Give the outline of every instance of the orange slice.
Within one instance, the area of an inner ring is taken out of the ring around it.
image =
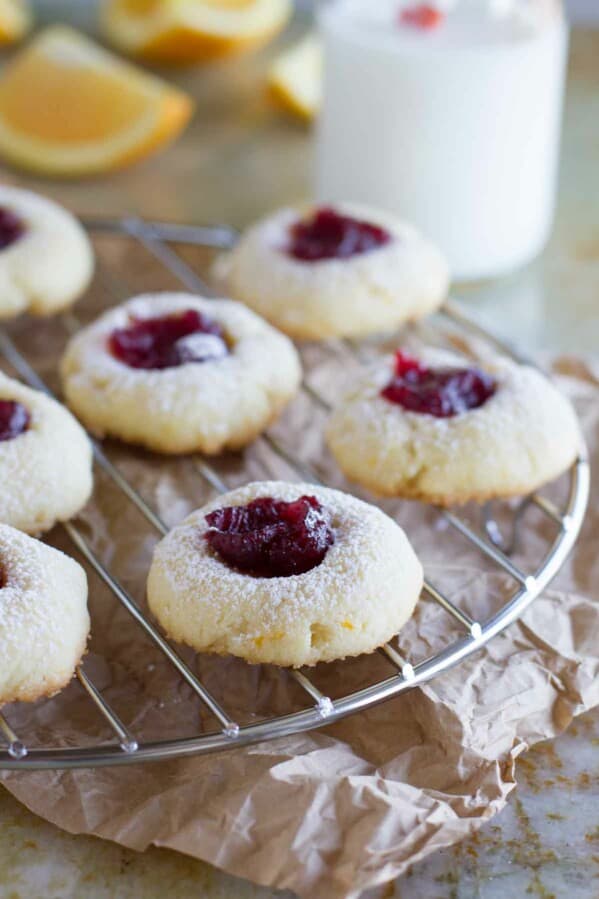
[[[4,45],[12,43],[20,39],[29,30],[32,21],[29,6],[26,0],[0,0],[0,45]]]
[[[101,15],[104,30],[109,40],[118,48],[131,55],[154,62],[184,64],[211,60],[263,45],[278,33],[289,19],[292,9],[292,0],[105,0]]]
[[[288,111],[306,120],[311,120],[318,112],[321,104],[322,84],[322,49],[320,43],[315,35],[308,35],[278,57],[269,71],[268,80],[269,89],[276,102]]]
[[[192,112],[192,102],[188,96],[129,64],[123,62],[74,30],[57,25],[44,31],[6,67],[0,78],[0,155],[22,168],[47,174],[72,175],[110,171],[145,157],[176,137],[188,121]]]

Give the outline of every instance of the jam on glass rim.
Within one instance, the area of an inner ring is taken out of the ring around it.
[[[395,371],[390,381],[381,391],[381,395],[389,401],[400,405],[408,411],[427,414],[440,418],[448,418],[481,406],[496,392],[497,384],[492,377],[478,368],[441,367],[433,369],[421,364],[416,358],[397,350],[395,358]]]
[[[30,415],[26,407],[16,401],[0,399],[0,442],[11,440],[23,434],[28,428],[30,424]]]
[[[390,242],[392,236],[382,227],[341,214],[330,207],[322,207],[315,210],[310,218],[298,221],[289,230],[290,241],[287,247],[287,253],[299,261],[310,262],[332,259],[343,259],[372,251]]]
[[[229,353],[224,332],[220,324],[196,310],[192,309],[164,316],[145,319],[132,318],[128,327],[113,330],[109,338],[109,349],[114,356],[129,367],[148,370],[173,368],[189,362],[199,363],[222,358]]]
[[[439,9],[433,5],[425,3],[411,5],[411,6],[401,9],[399,13],[399,23],[424,30],[430,30],[439,26],[443,21],[445,17],[444,13]]]
[[[239,571],[257,577],[283,577],[302,574],[314,568],[322,562],[329,548],[336,540],[329,513],[314,496],[303,496],[292,502],[285,502],[269,497],[257,498],[245,506],[225,507],[208,514],[205,519],[209,527],[204,536],[212,550],[225,562]]]
[[[25,224],[13,211],[8,208],[0,206],[0,250],[7,248],[18,240],[25,232]]]

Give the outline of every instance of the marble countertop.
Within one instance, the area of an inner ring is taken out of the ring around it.
[[[127,172],[91,182],[54,183],[27,178],[28,186],[52,195],[82,214],[138,213],[173,220],[245,224],[267,209],[309,193],[310,135],[303,128],[273,113],[260,86],[271,49],[256,60],[244,60],[233,66],[176,77],[197,96],[198,113],[186,136],[163,156]],[[599,895],[599,710],[580,718],[566,734],[550,744],[539,745],[518,760],[517,777],[520,783],[504,812],[487,824],[477,836],[416,866],[397,883],[368,895],[368,899],[456,899],[522,897],[587,899]],[[469,286],[457,291],[483,320],[530,351],[596,352],[599,344],[599,31],[574,32],[565,118],[559,202],[554,236],[540,260],[502,282]],[[151,850],[141,855],[92,838],[71,836],[36,818],[0,788],[0,899],[69,899],[135,898],[272,899],[289,895],[258,888],[166,850]],[[25,184],[24,180],[5,173],[6,179]]]
[[[520,783],[503,812],[486,824],[477,835],[414,866],[396,883],[364,895],[363,899],[520,899],[594,899],[599,893],[599,714],[596,710],[578,719],[560,739],[537,745],[517,761],[517,778]],[[35,817],[4,791],[0,789],[0,898],[10,899],[160,899],[293,899],[292,894],[262,889],[218,871],[208,865],[160,848],[140,854],[91,837],[74,837]]]

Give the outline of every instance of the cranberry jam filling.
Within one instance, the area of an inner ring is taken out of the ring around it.
[[[389,401],[400,405],[409,411],[429,414],[439,418],[447,418],[481,406],[496,392],[497,384],[491,376],[477,368],[460,368],[446,367],[431,369],[421,364],[417,359],[398,351],[396,355],[395,372],[389,384],[381,391],[381,395]]]
[[[310,219],[301,221],[292,226],[290,230],[290,242],[286,251],[297,260],[309,262],[338,258],[345,258],[369,252],[388,243],[391,239],[391,235],[381,227],[340,214],[330,207],[324,207],[317,210]]]
[[[329,548],[335,541],[335,534],[331,527],[330,515],[314,496],[303,496],[293,502],[280,501],[269,497],[255,499],[246,506],[227,507],[216,510],[205,517],[210,529],[205,534],[205,538],[212,549],[228,564],[244,573],[259,577],[282,577],[301,574],[313,569],[322,562]]]
[[[21,435],[28,429],[30,422],[30,415],[27,409],[20,403],[14,401],[4,400],[0,400],[0,442],[11,440]]]
[[[0,250],[7,248],[18,240],[25,232],[25,224],[16,214],[9,209],[4,207],[0,207]]]
[[[424,30],[429,30],[435,28],[441,24],[445,16],[442,11],[431,5],[424,3],[408,7],[401,10],[399,14],[399,21],[400,23]]]
[[[138,369],[165,369],[179,366],[185,363],[192,362],[200,363],[221,358],[229,354],[223,330],[219,324],[196,310],[188,310],[183,312],[161,317],[146,319],[133,319],[128,327],[114,330],[109,339],[109,348],[113,355],[128,366]]]

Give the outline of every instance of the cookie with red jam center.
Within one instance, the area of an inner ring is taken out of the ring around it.
[[[334,259],[345,259],[372,251],[389,243],[392,238],[390,233],[383,227],[346,215],[341,214],[331,207],[322,207],[315,210],[310,217],[294,224],[290,229],[290,239],[287,249],[288,254],[300,261],[311,262]]]
[[[0,706],[17,701],[33,701],[46,696],[52,696],[69,683],[85,651],[90,624],[87,608],[87,578],[80,565],[62,553],[5,524],[0,522],[0,589],[4,594],[0,600],[1,615],[0,640]]]
[[[327,426],[326,442],[345,476],[380,495],[420,500],[443,506],[527,494],[563,473],[575,460],[582,442],[573,406],[539,370],[493,355],[475,365],[454,353],[423,347],[416,358],[402,351],[393,356],[383,356],[360,374],[337,404]]]
[[[294,338],[320,340],[336,337],[358,337],[395,330],[405,322],[419,319],[438,309],[446,296],[449,279],[448,265],[438,249],[410,225],[381,210],[341,203],[333,205],[280,209],[252,226],[242,235],[232,250],[219,258],[214,266],[214,275],[229,295],[251,307],[278,328]]]
[[[401,351],[397,351],[395,359],[395,369],[392,379],[381,391],[381,395],[390,402],[395,403],[412,412],[431,415],[438,418],[448,418],[478,408],[494,395],[497,385],[493,377],[476,367],[458,367],[446,366],[433,369]]]
[[[204,536],[210,546],[226,563],[243,572],[258,577],[284,577],[305,573],[321,563],[335,538],[329,513],[314,496],[303,496],[292,502],[286,502],[268,497],[261,497],[244,506],[219,508],[205,517],[209,527]]]
[[[173,368],[190,362],[201,363],[222,358],[228,354],[228,350],[223,329],[220,324],[194,308],[170,315],[144,319],[133,319],[127,327],[115,329],[110,336],[109,344],[112,355],[131,368],[154,370]]]
[[[141,295],[109,310],[71,339],[60,366],[67,403],[96,435],[115,437],[160,453],[179,454],[198,452],[213,454],[246,446],[272,422],[297,391],[301,378],[301,363],[293,344],[243,305],[230,300],[201,298],[184,292]]]
[[[174,528],[156,547],[148,579],[147,595],[150,609],[168,634],[198,651],[232,654],[252,662],[298,667],[372,651],[392,637],[411,615],[422,587],[422,569],[403,531],[382,510],[342,492],[314,485],[276,481],[251,483],[214,500]]]
[[[64,407],[41,391],[34,390],[0,373],[0,522],[31,534],[37,534],[50,529],[58,521],[65,521],[77,514],[87,501],[92,491],[92,450],[88,437],[74,418]]]
[[[11,318],[25,312],[43,316],[55,314],[71,306],[81,295],[89,283],[93,273],[93,253],[90,241],[80,223],[65,209],[48,199],[32,192],[0,183],[0,319]]]
[[[0,399],[0,442],[8,441],[14,439],[28,430],[30,422],[30,415],[26,407],[20,403],[15,401]]]

